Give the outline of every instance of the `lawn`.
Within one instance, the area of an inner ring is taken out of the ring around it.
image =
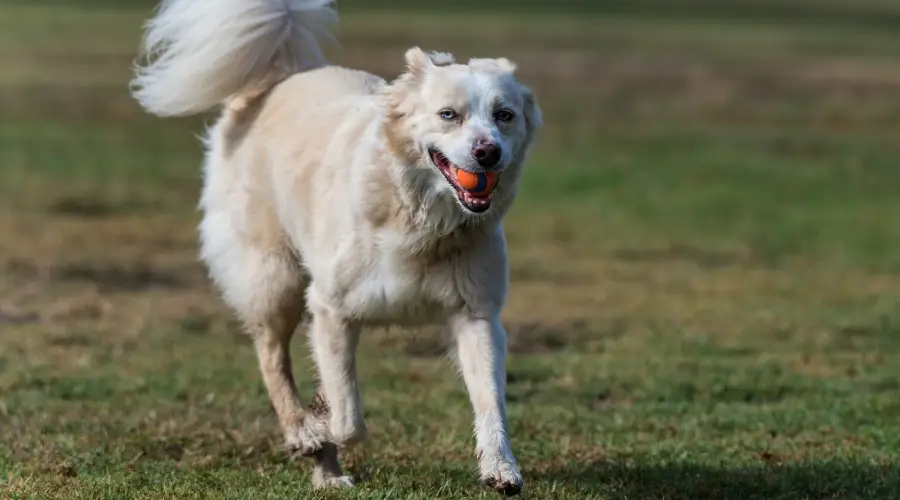
[[[409,1],[393,12],[358,0],[347,5],[334,60],[391,77],[401,70],[403,49],[413,44],[468,56],[503,55],[518,61],[521,77],[537,91],[547,123],[525,177],[525,189],[505,225],[511,246],[511,297],[504,318],[510,334],[509,413],[512,444],[526,476],[524,498],[797,499],[900,498],[900,147],[900,7],[888,0],[562,2],[553,12],[533,6],[512,17],[501,5],[476,13],[477,2],[437,2],[432,13]],[[164,120],[144,115],[126,93],[147,1],[9,1],[0,6],[0,498],[134,499],[249,498],[495,498],[476,482],[470,406],[461,381],[443,355],[441,331],[368,330],[360,346],[361,389],[371,439],[345,456],[346,467],[362,481],[352,492],[314,494],[308,489],[309,463],[289,461],[257,369],[253,348],[214,292],[197,257],[200,132],[214,118]],[[311,396],[314,380],[303,336],[296,336],[295,365],[302,393]]]

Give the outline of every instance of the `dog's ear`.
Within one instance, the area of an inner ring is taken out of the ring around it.
[[[441,52],[433,52],[427,53],[418,47],[412,47],[406,51],[405,56],[406,68],[408,73],[415,76],[423,75],[428,69],[437,66],[444,66],[452,64],[454,61],[452,54]]]
[[[517,67],[515,63],[509,59],[501,57],[494,59],[495,64],[501,72],[512,74],[515,74]]]
[[[432,64],[430,59],[422,49],[418,47],[412,47],[406,51],[404,58],[405,58],[407,72],[413,75],[420,75],[425,73],[425,72]]]
[[[514,74],[517,68],[516,64],[509,59],[501,57],[502,58],[473,58],[469,60],[468,65],[477,69],[498,73]]]
[[[542,111],[532,90],[522,84],[522,93],[524,106],[523,110],[529,132],[532,133],[543,125]]]

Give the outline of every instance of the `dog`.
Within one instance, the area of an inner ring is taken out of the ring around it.
[[[318,488],[353,486],[355,480],[342,472],[337,451],[365,439],[366,433],[354,358],[361,329],[374,326],[444,324],[452,335],[452,351],[471,400],[481,481],[506,494],[520,493],[524,481],[509,441],[505,403],[507,335],[499,320],[508,292],[508,256],[501,222],[516,197],[522,171],[543,119],[534,93],[515,76],[516,64],[505,58],[477,58],[458,64],[451,54],[411,48],[405,52],[405,71],[390,82],[369,72],[328,64],[323,49],[334,39],[338,13],[330,0],[164,0],[147,24],[130,91],[146,112],[163,117],[194,115],[217,109],[220,115],[205,134],[199,253],[216,288],[252,337],[262,377],[289,450],[296,456],[314,456],[313,487]],[[289,346],[294,331],[301,322],[309,322],[309,342],[320,380],[314,402],[304,407],[293,380]]]

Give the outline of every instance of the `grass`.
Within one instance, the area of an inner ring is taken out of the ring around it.
[[[348,5],[337,61],[390,76],[400,70],[402,49],[414,43],[468,55],[503,54],[519,61],[521,76],[537,90],[548,122],[507,227],[512,253],[512,297],[504,318],[510,332],[509,411],[513,444],[526,476],[526,498],[812,499],[900,497],[900,371],[893,361],[900,348],[900,171],[896,167],[900,83],[896,4],[885,0],[741,3],[679,1],[582,3],[577,11],[498,16],[458,5],[452,14],[363,10],[360,3]],[[0,7],[0,357],[0,498],[493,498],[475,482],[470,410],[462,384],[442,357],[439,331],[368,331],[360,349],[364,404],[372,440],[346,456],[346,465],[364,482],[352,493],[315,495],[307,489],[308,465],[287,462],[249,343],[213,291],[195,254],[200,148],[196,136],[209,119],[159,120],[143,115],[125,91],[147,2],[92,2],[90,7],[59,1],[43,8],[19,1]],[[300,388],[309,396],[314,376],[301,339],[295,347]]]

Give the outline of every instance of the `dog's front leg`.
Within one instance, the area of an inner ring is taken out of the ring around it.
[[[481,478],[488,486],[510,495],[519,493],[523,485],[523,478],[509,444],[505,404],[507,337],[498,319],[480,319],[466,314],[453,318],[451,326],[455,339],[457,359],[474,409],[474,422],[476,442],[476,454],[478,458]]]

